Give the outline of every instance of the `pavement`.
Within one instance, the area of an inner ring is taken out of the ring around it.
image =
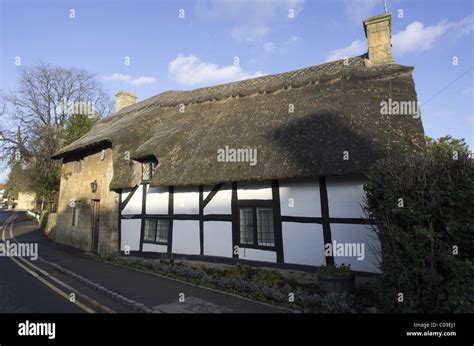
[[[288,311],[279,308],[211,289],[204,288],[165,277],[135,270],[102,261],[93,255],[71,247],[59,244],[46,237],[38,228],[38,223],[24,213],[11,211],[0,211],[0,226],[10,216],[14,215],[11,225],[11,233],[4,227],[5,238],[13,237],[18,242],[38,244],[39,260],[31,261],[34,270],[39,276],[47,272],[44,278],[57,286],[56,279],[63,284],[61,290],[67,293],[74,291],[80,294],[83,305],[96,312],[137,312],[133,304],[123,304],[123,302],[132,302],[136,305],[145,306],[157,312],[168,313],[280,313]],[[40,283],[6,258],[0,258],[0,312],[83,312],[78,307]],[[116,296],[124,298],[117,301]]]

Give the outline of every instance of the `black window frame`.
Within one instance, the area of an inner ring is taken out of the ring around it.
[[[148,219],[149,220],[155,220],[155,240],[151,240],[145,239],[145,231],[143,233],[143,237],[142,242],[148,244],[168,245],[170,236],[169,232],[170,228],[170,219],[167,217],[145,217],[144,219],[143,217],[143,222],[146,223]],[[165,242],[157,240],[158,220],[165,220],[167,223],[167,229],[165,234],[166,234],[167,241]],[[145,230],[146,224],[145,224],[144,225],[144,230]]]
[[[275,216],[275,209],[273,208],[272,201],[259,200],[253,203],[251,202],[239,201],[237,207],[238,233],[239,231],[238,240],[238,244],[239,248],[250,248],[255,249],[276,251],[276,239]],[[258,231],[257,208],[267,209],[271,209],[272,213],[273,235],[273,246],[259,245]],[[241,226],[240,213],[241,208],[252,208],[253,228],[253,244],[242,243],[240,227]]]

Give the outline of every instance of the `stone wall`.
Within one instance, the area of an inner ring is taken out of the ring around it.
[[[36,208],[36,193],[32,192],[19,192],[18,195],[18,203],[16,207],[17,209],[26,210],[35,210]]]
[[[40,219],[40,227],[45,235],[50,238],[54,239],[55,235],[56,226],[57,218],[57,213],[52,213],[47,211],[43,211],[41,214]]]
[[[57,242],[73,246],[88,251],[93,251],[92,246],[92,201],[97,199],[100,203],[100,213],[98,245],[98,253],[103,256],[107,256],[118,251],[118,223],[119,195],[115,192],[109,190],[109,185],[113,176],[112,149],[106,149],[92,153],[75,161],[64,162],[62,172],[59,197],[55,237]],[[90,183],[97,181],[97,191],[93,194]],[[73,208],[75,204],[77,215],[73,226]]]

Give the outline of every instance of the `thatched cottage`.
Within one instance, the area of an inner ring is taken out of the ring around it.
[[[116,113],[102,120],[88,133],[56,154],[54,158],[63,160],[56,236],[58,241],[104,254],[120,251],[126,254],[149,256],[170,255],[192,259],[232,262],[244,261],[248,263],[303,268],[331,263],[350,263],[354,271],[377,272],[375,249],[378,241],[362,210],[364,175],[373,162],[388,155],[412,154],[423,150],[424,140],[422,124],[417,111],[405,114],[399,110],[417,102],[411,67],[394,64],[391,52],[391,16],[387,14],[366,19],[364,25],[368,41],[368,54],[289,72],[188,91],[168,91],[137,103],[132,93],[118,92]],[[326,251],[325,244],[365,245],[364,257]],[[388,113],[381,109],[390,104]]]

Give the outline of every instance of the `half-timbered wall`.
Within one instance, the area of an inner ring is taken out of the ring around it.
[[[132,190],[124,190],[122,194],[121,219],[121,236],[120,249],[145,253],[164,253],[181,255],[191,258],[195,256],[209,256],[226,259],[256,261],[288,265],[320,266],[326,264],[350,264],[353,270],[365,272],[378,272],[376,253],[379,247],[377,239],[362,210],[364,181],[362,177],[322,177],[310,179],[299,179],[253,183],[219,184],[215,186],[181,187],[151,187],[147,184],[141,185]],[[272,210],[272,220],[274,232],[274,238],[271,244],[262,245],[258,242],[250,245],[241,243],[240,212],[242,208],[248,211],[263,208]],[[364,260],[352,256],[326,255],[324,249],[325,244],[335,242],[340,243],[364,243]],[[167,242],[150,242],[145,240],[145,219],[159,219],[169,223],[169,230]]]

